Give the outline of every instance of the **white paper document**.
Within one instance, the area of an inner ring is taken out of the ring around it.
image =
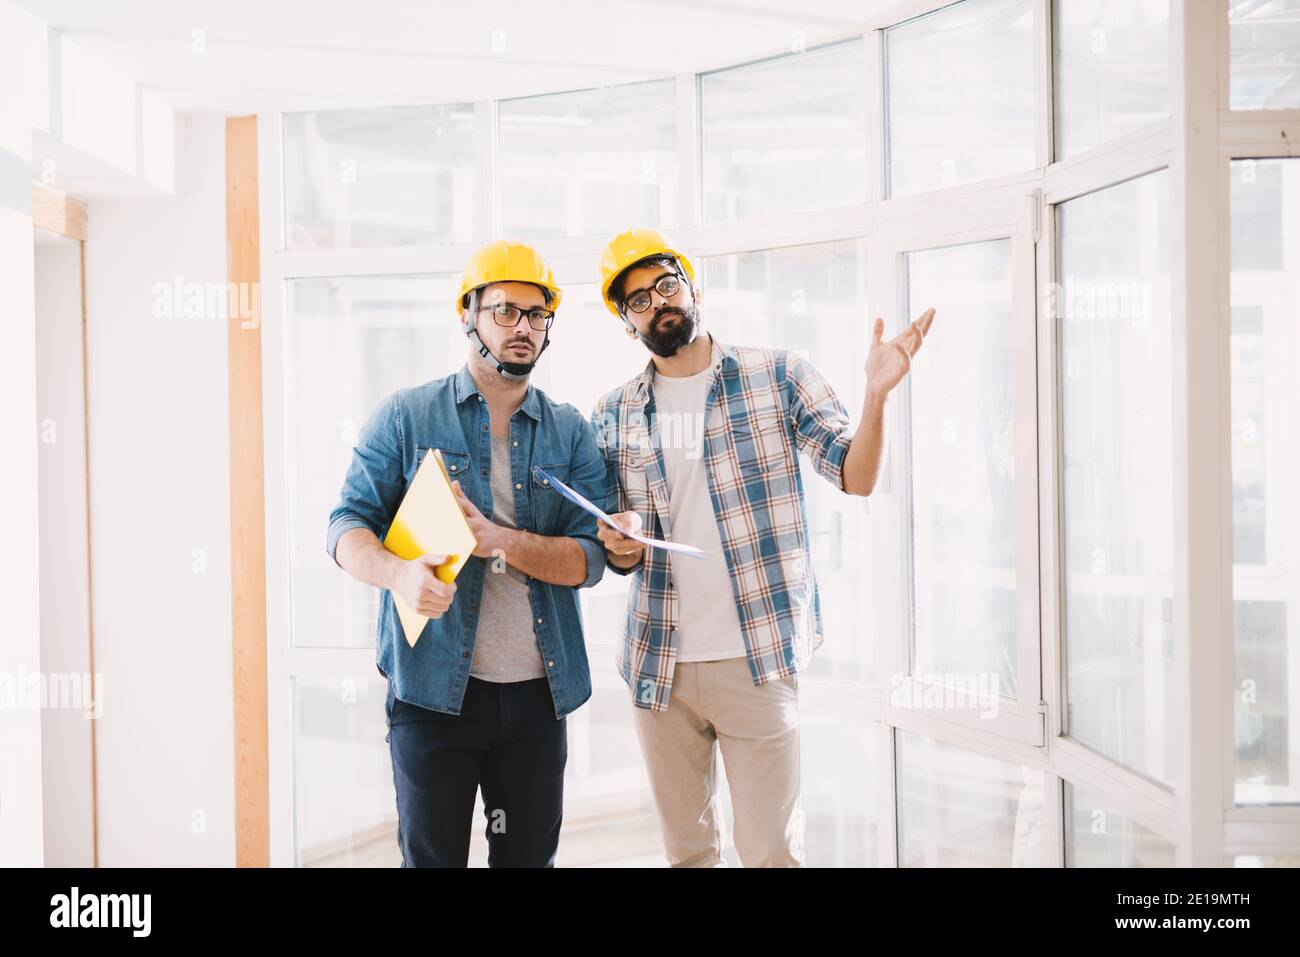
[[[705,553],[701,549],[688,545],[660,540],[624,530],[606,513],[580,494],[543,469],[537,466],[537,471],[560,493],[600,520],[617,529],[629,538],[648,546],[675,553],[683,554],[695,558],[703,558]]]

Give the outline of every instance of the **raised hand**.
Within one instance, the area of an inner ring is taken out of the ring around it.
[[[910,370],[911,362],[921,347],[933,321],[935,310],[931,307],[896,336],[888,340],[883,340],[884,320],[878,317],[875,321],[872,340],[866,364],[867,382],[868,391],[882,398],[896,386]]]

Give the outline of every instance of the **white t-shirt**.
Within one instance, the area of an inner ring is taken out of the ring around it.
[[[712,366],[690,377],[653,377],[655,409],[669,493],[669,508],[673,540],[701,548],[707,553],[703,559],[672,556],[673,580],[680,602],[680,620],[677,625],[678,661],[707,661],[741,657],[747,653],[738,617],[729,569],[723,549],[708,484],[704,437],[704,413],[710,380],[714,370]],[[722,413],[716,398],[710,414],[710,423],[717,423]],[[714,363],[719,354],[715,346]]]

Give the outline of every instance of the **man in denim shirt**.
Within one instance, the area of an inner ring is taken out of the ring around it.
[[[465,271],[456,305],[471,345],[468,363],[453,375],[394,393],[380,403],[362,428],[328,531],[328,553],[353,577],[381,588],[376,664],[389,683],[386,705],[403,866],[466,866],[476,792],[482,787],[490,866],[553,866],[562,818],[563,778],[567,755],[566,716],[592,695],[577,589],[598,583],[606,566],[594,519],[555,491],[541,469],[599,503],[604,490],[605,465],[588,422],[574,406],[554,403],[527,380],[545,347],[561,293],[540,255],[526,245],[497,241],[476,254]],[[384,550],[382,539],[425,454],[439,448],[479,545],[454,584],[443,584],[434,572],[449,556],[429,554],[408,562]],[[393,602],[394,591],[429,621],[413,647],[405,639]]]

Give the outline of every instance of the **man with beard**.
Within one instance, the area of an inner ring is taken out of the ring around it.
[[[546,346],[561,293],[542,257],[528,245],[497,241],[477,252],[466,268],[455,303],[469,346],[469,361],[455,374],[390,394],[362,427],[328,532],[327,551],[351,576],[381,589],[376,664],[389,683],[386,705],[403,866],[466,866],[476,794],[482,788],[490,866],[552,866],[559,838],[567,755],[566,716],[589,699],[592,690],[577,591],[602,579],[606,557],[591,516],[558,494],[538,468],[594,498],[603,495],[607,472],[588,423],[576,407],[554,403],[528,380]],[[382,547],[383,538],[424,456],[439,448],[478,545],[454,584],[441,582],[435,572],[450,556],[430,554],[405,562]],[[414,645],[408,644],[395,610],[393,593],[430,620]]]
[[[931,308],[894,339],[883,340],[884,321],[877,318],[866,363],[867,385],[860,424],[855,431],[834,391],[811,363],[794,353],[721,343],[703,329],[692,262],[654,229],[632,229],[614,238],[603,252],[600,268],[605,305],[653,355],[642,373],[602,398],[591,416],[609,471],[607,494],[618,528],[600,524],[610,568],[633,577],[618,668],[631,690],[634,720],[656,803],[669,863],[674,866],[722,865],[715,756],[720,749],[733,797],[735,843],[744,866],[801,866],[805,862],[800,794],[797,678],[824,637],[797,453],[803,450],[819,474],[846,493],[867,497],[874,488],[882,456],[886,397],[905,375],[934,318]],[[703,560],[643,546],[622,532],[640,531],[705,550]]]

